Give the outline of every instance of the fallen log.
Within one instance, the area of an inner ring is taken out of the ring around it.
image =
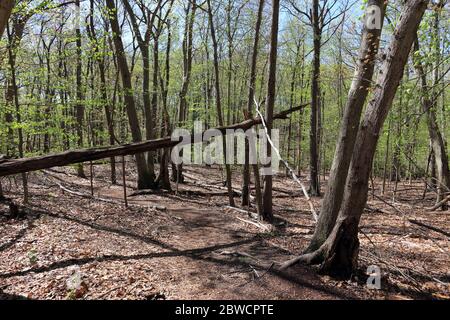
[[[446,231],[433,226],[428,225],[419,221],[411,219],[408,219],[409,222],[416,225],[423,227],[436,232],[444,235],[448,237],[450,237],[450,233]]]
[[[27,172],[40,170],[49,168],[90,161],[98,160],[115,156],[119,156],[132,155],[145,152],[152,151],[163,148],[170,148],[182,143],[182,137],[174,141],[168,136],[163,138],[121,145],[96,148],[75,150],[60,153],[34,157],[17,159],[3,159],[0,163],[0,177],[10,175]],[[221,131],[224,135],[227,129],[235,130],[239,129],[246,130],[254,126],[262,123],[262,119],[259,116],[236,124],[220,127],[212,128]],[[303,104],[290,110],[286,110],[273,116],[274,119],[286,119],[288,115],[301,109],[309,104]],[[191,135],[191,142],[182,144],[187,144],[198,139],[201,141],[204,133],[203,131],[201,134]]]

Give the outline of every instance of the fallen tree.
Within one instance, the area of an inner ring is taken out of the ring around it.
[[[168,148],[173,147],[181,143],[186,144],[181,136],[178,140],[172,140],[170,136],[163,138],[115,146],[75,150],[61,153],[18,159],[10,159],[0,158],[0,177],[10,175],[21,173],[46,169],[53,167],[61,166],[119,156],[132,155],[164,148]],[[227,129],[239,130],[237,129],[247,130],[254,126],[262,123],[260,116],[236,124],[214,128],[213,129],[218,130],[225,134]],[[290,110],[286,110],[274,115],[273,119],[286,119],[288,115],[301,109],[309,104],[303,104]],[[191,143],[202,137],[204,132],[200,134],[191,135]]]

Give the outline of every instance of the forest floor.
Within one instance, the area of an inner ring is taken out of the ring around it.
[[[314,221],[308,205],[297,184],[283,175],[274,176],[274,208],[276,215],[276,227],[268,230],[245,212],[228,208],[223,186],[224,173],[217,168],[186,167],[186,184],[178,185],[178,193],[173,192],[133,195],[135,176],[131,165],[127,170],[127,189],[130,207],[124,208],[122,186],[109,184],[108,165],[95,165],[93,185],[94,199],[90,199],[90,180],[76,177],[74,168],[60,168],[29,174],[31,198],[25,219],[6,220],[7,207],[0,205],[0,299],[16,298],[37,299],[355,299],[448,299],[450,294],[450,261],[449,252],[450,214],[439,211],[429,213],[425,208],[434,205],[434,196],[431,190],[422,201],[424,183],[420,181],[400,182],[394,198],[392,182],[384,196],[380,198],[380,181],[375,181],[375,197],[370,190],[368,205],[361,222],[360,273],[348,281],[338,281],[326,276],[318,275],[313,267],[297,265],[284,272],[256,267],[260,263],[283,262],[298,254],[306,247],[314,229]],[[367,289],[364,273],[369,265],[377,265],[382,269],[383,278],[381,290]],[[22,196],[19,180],[3,179],[4,194],[20,204]],[[234,187],[239,190],[241,174],[235,173]],[[435,231],[424,226],[413,224],[411,220],[440,229]],[[320,198],[313,198],[316,208],[320,207]],[[78,284],[78,289],[72,289],[74,283]],[[84,168],[89,174],[89,165]]]

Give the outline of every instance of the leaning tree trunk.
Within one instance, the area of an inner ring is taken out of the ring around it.
[[[357,64],[349,93],[342,120],[340,132],[330,173],[327,189],[322,204],[321,212],[313,237],[307,250],[308,252],[316,250],[323,244],[330,233],[335,223],[341,204],[344,191],[343,185],[345,184],[352,156],[359,125],[362,110],[370,88],[374,70],[375,60],[378,51],[382,27],[369,29],[364,23],[362,37]],[[384,18],[384,0],[370,0],[367,5],[370,6],[376,5],[380,10],[381,15],[380,20],[381,25]]]
[[[421,82],[421,87],[420,87],[423,111],[426,116],[426,121],[431,143],[432,150],[434,155],[436,167],[437,181],[437,188],[438,192],[437,203],[441,202],[447,195],[446,193],[450,191],[450,175],[448,161],[448,157],[444,141],[437,122],[435,105],[437,101],[437,97],[430,98],[431,91],[427,83],[426,74],[420,60],[415,53],[414,57],[415,59],[415,68],[418,76]],[[414,52],[419,53],[419,42],[416,37]],[[441,208],[446,211],[447,208],[446,203],[444,202]]]
[[[142,136],[134,100],[130,73],[121,36],[121,30],[118,21],[116,8],[113,0],[106,0],[106,3],[109,10],[109,18],[113,35],[113,40],[116,51],[118,65],[122,79],[124,94],[124,99],[133,141],[134,142],[138,142],[142,140]],[[148,189],[152,187],[151,181],[144,155],[142,154],[137,154],[136,157],[138,176],[138,189]]]
[[[379,134],[392,103],[400,81],[403,75],[403,71],[417,30],[429,0],[409,0],[404,5],[403,11],[393,35],[389,47],[386,52],[386,59],[383,65],[374,90],[374,96],[367,108],[357,136],[352,160],[345,188],[342,205],[335,225],[330,235],[322,246],[311,255],[311,262],[317,263],[322,262],[320,271],[342,277],[348,277],[356,270],[359,249],[358,230],[359,221],[367,200],[368,182]]]

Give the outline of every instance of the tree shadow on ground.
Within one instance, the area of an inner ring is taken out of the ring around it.
[[[113,233],[155,245],[167,250],[162,252],[154,252],[142,254],[128,255],[106,255],[98,257],[74,258],[58,261],[46,266],[36,267],[24,270],[0,274],[0,279],[22,276],[34,273],[43,273],[58,269],[65,268],[74,265],[80,266],[95,262],[125,261],[129,261],[160,258],[166,258],[182,256],[198,261],[203,261],[216,264],[220,266],[237,267],[250,269],[259,268],[258,264],[244,259],[234,258],[219,258],[211,256],[212,253],[220,250],[252,244],[249,250],[259,259],[270,261],[272,256],[271,252],[261,253],[261,248],[268,247],[264,242],[264,238],[258,235],[250,238],[223,244],[219,244],[195,249],[180,250],[158,240],[115,228],[108,227],[85,221],[73,217],[52,213],[42,210],[33,210],[34,215],[47,215],[55,218],[64,219],[99,230]],[[287,281],[291,284],[303,288],[307,288],[342,299],[356,299],[356,297],[331,286],[321,283],[320,278],[308,266],[297,266],[286,271],[280,271],[271,267],[262,271],[265,273],[283,280]],[[288,252],[278,252],[278,254],[288,254]],[[277,248],[272,248],[272,250],[277,250]]]

